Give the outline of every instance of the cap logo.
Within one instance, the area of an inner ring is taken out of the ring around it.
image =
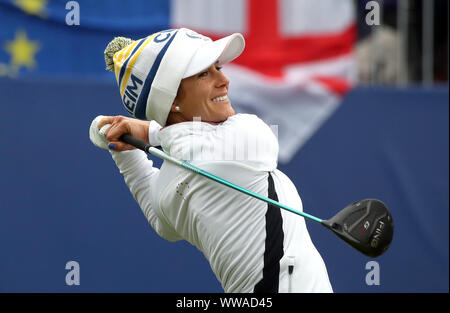
[[[197,39],[201,39],[201,37],[194,35],[192,35],[188,33],[186,33],[186,36],[190,37],[188,38]]]
[[[169,38],[171,34],[168,32],[162,33],[164,32],[160,32],[154,39],[154,41],[158,43],[163,42]],[[160,39],[158,38],[162,35],[166,34],[165,35],[167,36]]]
[[[143,82],[139,78],[132,74],[131,75],[130,79],[132,84],[127,86],[123,96],[123,103],[126,109],[130,114],[134,115],[135,107],[138,96],[138,89],[142,86]]]
[[[162,42],[168,40],[158,54],[146,78],[137,102],[134,116],[140,119],[146,119],[146,107],[147,101],[152,84],[158,70],[161,62],[167,50],[178,32],[178,29],[174,32],[170,31],[172,32],[164,31],[168,34],[164,38],[158,39],[158,42]],[[158,37],[164,32],[160,32],[154,39],[156,41],[157,37]]]

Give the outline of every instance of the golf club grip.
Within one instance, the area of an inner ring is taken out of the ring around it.
[[[136,138],[129,134],[123,134],[120,138],[120,140],[137,148],[145,152],[148,152],[148,150],[151,146],[150,144],[143,141],[137,138]]]

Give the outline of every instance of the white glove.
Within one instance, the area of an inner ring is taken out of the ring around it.
[[[111,125],[112,124],[106,124],[100,129],[98,129],[98,125],[103,118],[105,116],[99,115],[92,122],[90,126],[89,135],[91,142],[96,146],[103,149],[109,150],[108,146],[109,142],[106,138],[105,134]]]

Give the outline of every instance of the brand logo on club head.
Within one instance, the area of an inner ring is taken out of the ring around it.
[[[361,229],[360,234],[364,233],[369,227],[370,226],[370,222],[368,221],[366,221]]]
[[[376,248],[378,247],[379,241],[381,235],[385,225],[383,221],[379,221],[379,222],[376,229],[375,230],[375,234],[372,239],[370,245],[371,243],[371,247]]]

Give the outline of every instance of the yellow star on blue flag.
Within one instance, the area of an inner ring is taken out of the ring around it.
[[[10,64],[19,68],[21,67],[25,67],[31,71],[36,65],[35,55],[40,49],[40,43],[37,41],[29,40],[25,31],[20,30],[16,32],[14,40],[8,41],[4,44],[4,49],[10,54],[11,58]]]
[[[28,14],[31,15],[35,15],[40,17],[43,18],[47,17],[46,4],[47,6],[47,0],[14,0],[13,3],[18,7]]]

